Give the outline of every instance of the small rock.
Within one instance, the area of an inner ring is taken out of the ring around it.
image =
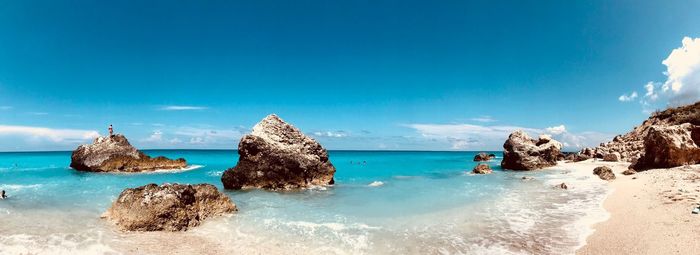
[[[485,164],[478,164],[472,171],[472,173],[477,174],[489,174],[493,172],[489,165]]]
[[[600,179],[605,180],[612,180],[616,178],[613,172],[612,173],[612,169],[606,166],[602,166],[594,168],[593,173],[593,174],[598,175]]]
[[[481,152],[476,155],[475,155],[473,160],[478,162],[479,161],[488,161],[496,157],[495,156],[494,154],[488,154],[484,152]]]
[[[525,180],[533,180],[536,178],[529,176],[524,176],[520,179]]]
[[[629,168],[621,173],[624,175],[632,175],[638,173],[633,169]]]
[[[568,187],[565,183],[561,183],[561,184],[555,186],[557,187],[565,190],[569,188]]]

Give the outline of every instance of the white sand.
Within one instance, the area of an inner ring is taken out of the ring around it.
[[[567,168],[579,171],[590,171],[597,166],[606,165],[611,167],[618,178],[608,183],[615,189],[604,202],[604,208],[609,212],[611,217],[607,221],[594,225],[595,232],[587,238],[587,245],[578,250],[576,254],[700,254],[700,214],[691,214],[692,209],[700,202],[700,165],[681,167],[670,169],[658,169],[645,171],[634,175],[627,176],[620,174],[628,167],[627,163],[593,162],[589,160],[583,162],[562,164]]]

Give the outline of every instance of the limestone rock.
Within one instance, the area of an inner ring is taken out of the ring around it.
[[[695,164],[700,163],[700,148],[698,145],[700,142],[700,127],[689,123],[671,126],[652,126],[649,131],[647,136],[644,140],[645,153],[630,167],[638,171],[654,168],[668,168],[691,164]]]
[[[556,165],[557,158],[559,157],[562,144],[548,136],[542,134],[537,141],[529,137],[525,132],[519,130],[510,134],[509,138],[504,144],[504,157],[501,163],[502,168],[514,170],[532,170]]]
[[[678,125],[686,123],[694,125],[700,125],[700,101],[693,104],[669,109],[653,113],[648,119],[628,133],[614,137],[612,141],[606,142],[595,148],[584,148],[581,152],[590,153],[597,150],[601,155],[606,155],[610,153],[616,152],[620,153],[620,161],[631,162],[641,157],[645,150],[645,139],[648,135],[652,127],[662,127]]]
[[[153,158],[134,148],[122,134],[116,134],[112,136],[99,137],[94,140],[92,144],[84,145],[80,145],[72,154],[70,167],[80,171],[101,172],[138,172],[158,170],[181,169],[187,167],[187,162],[183,158],[172,160],[161,156]]]
[[[489,174],[493,172],[489,165],[485,164],[479,164],[473,168],[472,173],[477,174]]]
[[[604,161],[615,162],[616,162],[620,161],[621,157],[620,153],[618,152],[614,152],[606,154],[603,158]]]
[[[160,186],[153,183],[139,187],[125,189],[103,216],[114,223],[122,230],[135,231],[182,231],[200,225],[206,218],[223,215],[237,211],[237,209],[228,196],[218,191],[215,186],[208,184],[189,185],[175,184],[164,184]]]
[[[284,190],[304,188],[315,186],[334,184],[334,174],[336,170],[330,161],[326,150],[315,140],[305,135],[297,128],[285,122],[277,116],[273,114],[266,117],[254,127],[252,133],[244,136],[239,143],[239,160],[236,166],[225,171],[222,177],[223,186],[227,189],[261,188],[272,190]]]
[[[614,173],[613,173],[612,169],[606,166],[601,166],[593,169],[593,174],[598,175],[600,179],[605,180],[613,180],[616,178]]]

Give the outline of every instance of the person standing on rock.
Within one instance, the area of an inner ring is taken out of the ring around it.
[[[112,124],[110,124],[108,130],[110,138],[111,137],[113,136],[113,128]]]

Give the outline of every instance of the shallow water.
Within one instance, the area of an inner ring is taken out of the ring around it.
[[[153,183],[211,183],[222,189],[220,178],[222,171],[235,165],[237,157],[236,151],[208,150],[169,150],[165,151],[146,151],[147,154],[186,158],[194,167],[186,171],[139,174],[113,174],[77,172],[69,168],[71,152],[0,153],[0,188],[7,191],[9,198],[0,202],[0,254],[149,254],[223,253],[266,254],[561,254],[573,253],[590,231],[589,224],[607,217],[600,205],[608,191],[601,181],[588,174],[558,169],[527,172],[502,171],[498,165],[500,158],[489,163],[496,172],[489,175],[471,175],[467,173],[477,164],[472,161],[475,152],[393,152],[331,151],[331,160],[337,168],[336,186],[294,192],[226,191],[241,210],[235,215],[210,220],[198,228],[182,233],[121,233],[99,217],[124,188]],[[553,189],[553,185],[566,182],[570,190]],[[522,180],[521,176],[533,176],[534,180]]]

